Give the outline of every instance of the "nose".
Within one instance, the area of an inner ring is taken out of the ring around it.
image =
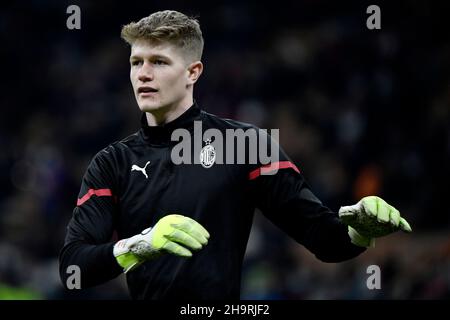
[[[138,79],[139,80],[143,82],[147,82],[152,81],[154,77],[153,72],[151,65],[146,62],[145,61],[141,69],[139,70]]]

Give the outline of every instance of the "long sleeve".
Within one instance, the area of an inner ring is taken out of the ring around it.
[[[249,176],[256,205],[268,219],[299,243],[303,245],[320,259],[325,262],[338,262],[350,259],[362,253],[365,249],[352,244],[348,235],[347,226],[340,221],[337,214],[322,204],[320,200],[314,195],[300,171],[280,147],[279,150],[279,161],[268,166],[263,166],[253,170]],[[266,175],[276,168],[278,173],[271,175]]]
[[[116,198],[116,187],[112,162],[108,158],[107,151],[102,151],[93,158],[83,178],[78,200],[71,219],[68,225],[64,246],[59,255],[60,267],[60,276],[64,286],[69,275],[66,270],[71,264],[79,267],[81,271],[81,287],[85,288],[103,283],[119,275],[121,270],[113,255],[113,248],[114,242],[111,241],[114,230],[114,221],[117,209]]]

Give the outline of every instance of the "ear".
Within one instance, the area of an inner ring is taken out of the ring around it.
[[[193,84],[197,81],[201,74],[203,70],[203,65],[201,61],[195,61],[189,65],[187,69],[188,73],[188,82],[189,84]]]

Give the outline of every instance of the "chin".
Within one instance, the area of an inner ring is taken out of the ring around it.
[[[157,103],[141,103],[143,104],[139,104],[139,109],[143,112],[150,112],[158,110],[164,107],[161,104]]]

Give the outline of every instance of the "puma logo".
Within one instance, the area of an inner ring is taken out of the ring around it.
[[[151,161],[147,161],[146,165],[142,168],[136,165],[132,165],[131,171],[139,171],[143,173],[147,180],[148,178],[148,176],[146,172],[146,168],[150,162]]]

